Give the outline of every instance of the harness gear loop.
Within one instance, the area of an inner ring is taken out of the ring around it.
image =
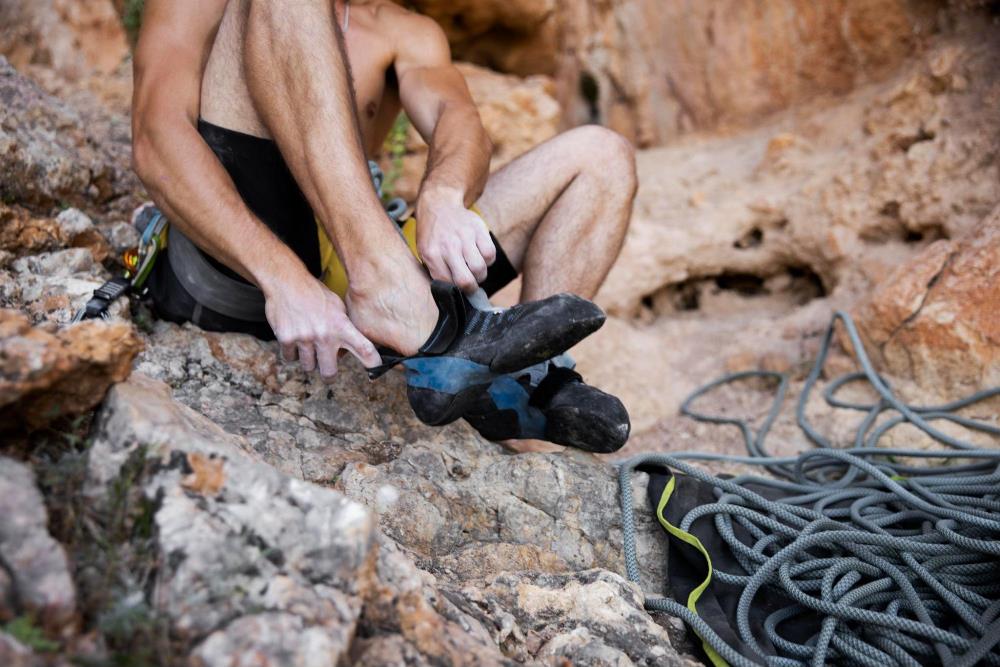
[[[96,289],[91,298],[75,315],[71,322],[75,323],[87,319],[108,319],[108,310],[113,303],[122,296],[131,292],[141,292],[151,271],[157,255],[165,247],[167,220],[157,209],[151,219],[146,225],[137,248],[127,249],[123,255],[123,262],[126,268],[125,275],[113,278]]]

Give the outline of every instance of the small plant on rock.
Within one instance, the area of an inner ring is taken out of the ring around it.
[[[24,615],[13,619],[3,626],[3,631],[25,646],[36,652],[46,653],[55,651],[59,648],[59,644],[47,638],[42,629],[37,626],[30,615]]]

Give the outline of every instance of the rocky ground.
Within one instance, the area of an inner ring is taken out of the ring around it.
[[[625,581],[616,471],[600,457],[555,448],[520,454],[484,440],[461,423],[438,429],[422,426],[410,413],[398,374],[371,384],[352,360],[330,386],[277,361],[274,344],[155,321],[144,306],[122,302],[110,321],[69,325],[73,312],[118,266],[120,252],[137,241],[126,216],[145,196],[129,169],[128,100],[130,81],[125,37],[110,3],[2,2],[0,72],[0,642],[0,665],[244,665],[694,665],[696,650],[676,620],[644,612],[641,591],[661,591],[665,547],[659,526],[637,507],[643,586]],[[595,103],[598,111],[642,143],[672,142],[639,153],[640,189],[623,255],[598,299],[611,315],[605,328],[574,351],[589,380],[624,397],[636,427],[624,453],[686,449],[740,453],[737,432],[676,416],[684,395],[723,372],[760,368],[790,373],[797,392],[834,309],[855,313],[870,353],[907,399],[929,403],[998,383],[1000,276],[1000,40],[989,8],[889,1],[875,3],[884,32],[833,40],[839,76],[806,57],[755,80],[737,66],[726,79],[717,68],[741,58],[738,47],[668,95],[674,116],[650,120],[650,101],[624,89]],[[656,44],[621,45],[618,30],[647,16],[642,1],[607,8],[604,3],[537,3],[475,4],[479,22],[453,28],[455,49],[469,58],[530,77],[462,65],[503,163],[578,118],[587,100],[568,101],[565,76],[589,66],[604,93],[620,78],[635,79]],[[774,387],[751,381],[705,398],[704,410],[761,418]],[[424,151],[411,135],[386,161],[403,196],[413,193]],[[836,439],[846,440],[858,417],[832,410],[818,397],[807,406],[811,420]],[[774,452],[790,453],[804,447],[788,405],[774,428]],[[694,34],[665,62],[679,72],[702,57]],[[489,50],[502,29],[527,35],[506,53]],[[827,367],[830,375],[854,368],[848,349],[836,349]],[[769,14],[743,44],[752,51],[777,19]],[[824,17],[811,15],[800,30],[828,34]],[[687,20],[718,27],[722,19],[694,12]],[[996,406],[979,406],[975,416],[996,419]],[[840,25],[859,27],[866,19],[848,13]],[[758,92],[736,105],[731,98],[743,88]],[[587,27],[605,41],[583,42]],[[811,81],[780,82],[810,71]],[[709,80],[715,94],[695,94]]]

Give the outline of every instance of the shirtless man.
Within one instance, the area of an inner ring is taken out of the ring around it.
[[[369,369],[382,363],[376,344],[405,356],[426,353],[445,319],[441,284],[449,283],[470,294],[483,282],[496,288],[522,274],[521,302],[548,302],[549,314],[567,306],[565,300],[552,306],[553,294],[572,293],[590,299],[604,280],[622,245],[636,186],[633,147],[619,135],[595,125],[573,129],[538,146],[492,175],[488,173],[491,146],[461,74],[453,67],[446,38],[435,22],[385,1],[147,0],[134,60],[133,143],[135,170],[164,214],[223,275],[259,287],[265,305],[259,322],[237,323],[205,307],[184,290],[169,260],[159,261],[150,282],[157,310],[171,320],[192,320],[208,329],[243,331],[277,339],[282,355],[329,379],[336,371],[338,354],[347,349]],[[428,165],[415,206],[415,254],[383,210],[365,160],[376,152],[401,108],[430,146]],[[563,368],[545,390],[549,422],[557,411],[579,415],[580,404],[613,398],[585,385]],[[342,299],[323,282],[315,219],[329,240],[347,278]],[[528,437],[527,413],[520,411],[521,430],[480,423],[484,435]],[[557,366],[542,364],[543,371],[517,379],[529,398]],[[615,449],[623,443],[628,430],[619,413]],[[457,306],[465,324],[473,311],[466,302]],[[515,370],[509,361],[490,365],[493,371]],[[435,375],[425,367],[407,366],[407,373]],[[429,380],[415,390],[442,389]],[[590,422],[573,425],[574,430],[594,428]],[[487,399],[482,414],[499,405]],[[534,316],[516,316],[522,324]]]

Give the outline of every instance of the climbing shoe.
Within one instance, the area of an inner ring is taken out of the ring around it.
[[[611,453],[621,448],[629,438],[630,417],[619,399],[584,383],[581,376],[558,359],[515,373],[500,376],[470,404],[463,416],[481,435],[491,440],[538,439],[595,453]]]
[[[565,351],[601,327],[606,319],[602,310],[591,302],[578,296],[565,293],[503,309],[484,310],[474,306],[458,287],[441,281],[433,281],[431,285],[432,295],[439,310],[438,322],[428,339],[415,355],[405,357],[388,348],[378,348],[384,364],[367,370],[371,379],[375,379],[400,363],[421,358],[446,356],[464,360],[498,373],[512,372],[548,359]]]
[[[430,287],[439,311],[439,318],[432,335],[416,355],[402,357],[390,350],[379,349],[385,364],[368,370],[371,378],[377,378],[393,366],[401,363],[406,371],[410,403],[419,419],[431,425],[442,425],[458,419],[471,402],[501,373],[516,371],[558,355],[598,329],[606,319],[601,309],[589,301],[570,294],[560,294],[541,300],[517,305],[507,309],[491,310],[476,308],[457,287],[435,280]]]

